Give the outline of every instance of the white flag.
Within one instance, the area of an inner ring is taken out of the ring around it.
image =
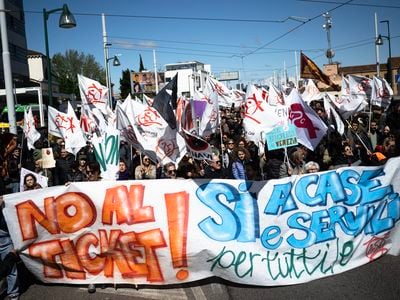
[[[171,161],[177,163],[182,158],[185,153],[185,144],[183,138],[178,134],[176,129],[172,129],[164,119],[160,115],[156,109],[135,101],[129,101],[124,110],[130,121],[133,122],[133,129],[138,141],[143,148],[145,153],[149,155],[152,160],[156,156],[158,161],[164,164]]]
[[[63,138],[65,141],[65,149],[70,153],[76,155],[82,147],[86,146],[86,141],[82,130],[80,124],[70,103],[68,101],[68,110],[66,114],[57,110],[52,107],[49,107],[49,118],[48,122],[49,126],[49,133],[55,136]]]
[[[340,114],[344,119],[348,119],[351,116],[358,112],[363,110],[368,104],[366,100],[367,98],[367,94],[365,91],[363,86],[368,84],[369,79],[366,78],[365,84],[361,84],[365,77],[356,77],[352,75],[349,75],[348,78],[342,77],[341,95],[338,97],[331,97],[333,104],[337,107]],[[357,83],[357,80],[360,80],[360,83]]]
[[[196,98],[205,101],[205,108],[200,120],[199,129],[199,136],[204,136],[209,135],[215,132],[219,125],[219,119],[218,121],[219,116],[218,97],[215,92],[210,95],[210,98],[197,91],[196,90],[197,96]]]
[[[148,95],[143,94],[143,100],[142,102],[147,105],[150,106],[152,106],[154,101],[154,99],[147,96]]]
[[[393,95],[393,90],[384,78],[381,78],[374,76],[372,82],[372,86],[371,101],[372,105],[375,105],[381,107],[385,109],[389,106]]]
[[[83,133],[82,129],[81,129],[79,120],[78,120],[70,102],[68,102],[67,119],[67,127],[62,129],[63,137],[65,141],[65,149],[70,153],[76,155],[80,149],[86,146],[86,140]]]
[[[336,129],[342,136],[344,133],[345,127],[343,122],[333,106],[332,106],[331,102],[333,102],[333,96],[330,96],[332,95],[326,93],[324,96],[324,108],[327,114],[328,119],[331,121],[334,119],[336,124]]]
[[[65,121],[67,120],[67,114],[59,111],[54,108],[50,106],[48,108],[48,133],[52,135],[61,138],[63,138],[63,136],[60,129],[60,125]]]
[[[133,116],[131,121],[126,113],[123,108],[122,104],[118,103],[117,103],[116,107],[117,121],[117,129],[120,130],[121,138],[123,140],[124,140],[130,144],[137,150],[143,152],[144,149],[142,147],[136,135],[135,131],[133,127]],[[153,157],[153,160],[156,161],[156,157]],[[134,100],[130,100],[128,101],[132,101]]]
[[[271,131],[275,127],[279,125],[284,125],[283,119],[277,113],[277,107],[270,105],[263,99],[263,95],[262,90],[253,85],[249,85],[247,89],[246,100],[243,105],[242,109],[243,125],[247,139],[253,141],[257,145],[262,138],[262,135]]]
[[[120,145],[120,132],[112,126],[108,126],[107,130],[105,134],[101,136],[94,135],[92,138],[92,143],[94,147],[95,151],[96,159],[100,166],[101,176],[103,180],[117,180],[117,174],[119,169],[120,153],[119,149]]]
[[[322,99],[322,96],[318,88],[312,79],[308,79],[305,88],[304,92],[301,95],[302,99],[308,104],[315,100],[319,100]]]
[[[34,117],[33,116],[31,107],[29,106],[28,110],[29,111],[25,110],[24,115],[24,127],[23,131],[25,136],[27,139],[27,145],[29,150],[34,149],[35,149],[34,144],[40,137],[40,133],[36,130]]]
[[[216,92],[218,96],[218,105],[224,107],[232,107],[232,105],[236,107],[240,107],[244,99],[243,96],[244,92],[236,91],[234,92],[226,87],[223,83],[211,77],[208,77],[205,88],[203,92],[205,96],[210,97],[212,93]]]
[[[90,107],[94,106],[100,110],[103,114],[107,115],[108,113],[107,106],[108,108],[108,88],[100,84],[99,82],[79,74],[78,75],[78,80],[80,93],[83,105],[87,105]]]
[[[303,101],[298,93],[297,89],[293,89],[290,94],[286,98],[286,103],[290,104],[290,111],[289,118],[292,124],[296,126],[296,132],[298,141],[309,149],[314,150],[315,148],[326,133],[327,127],[323,121],[319,117],[316,112]]]

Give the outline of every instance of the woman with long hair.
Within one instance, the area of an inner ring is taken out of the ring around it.
[[[246,168],[246,164],[250,163],[250,154],[247,149],[246,149],[242,147],[238,147],[236,150],[236,158],[232,164],[232,174],[235,180],[236,179],[241,179],[246,180],[247,178]]]

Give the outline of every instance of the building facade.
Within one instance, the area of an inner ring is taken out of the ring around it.
[[[377,64],[362,65],[354,66],[349,66],[343,67],[337,63],[333,63],[335,64],[324,65],[324,73],[328,75],[334,83],[341,85],[341,77],[348,75],[355,75],[367,77],[372,78],[377,75],[378,68]],[[381,63],[379,66],[379,77],[385,78],[391,85],[393,92],[395,96],[400,95],[399,83],[397,82],[400,72],[400,57],[392,57],[391,60],[386,63]],[[390,66],[391,72],[389,72],[388,66]]]
[[[183,96],[189,97],[193,97],[195,90],[202,91],[205,85],[208,76],[211,72],[211,66],[197,61],[190,62],[182,62],[173,64],[169,64],[165,65],[165,80],[167,84],[178,72],[178,95]]]
[[[8,44],[10,55],[11,68],[14,87],[20,87],[27,86],[29,82],[29,75],[27,59],[27,45],[25,29],[25,19],[22,0],[5,0],[6,18],[8,40]],[[0,88],[5,89],[3,61],[2,56],[0,56]],[[2,44],[0,44],[1,54],[3,51]]]

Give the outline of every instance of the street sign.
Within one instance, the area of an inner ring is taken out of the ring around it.
[[[221,81],[238,80],[239,78],[239,72],[237,71],[233,71],[229,72],[223,72],[219,73],[219,75],[218,80]]]

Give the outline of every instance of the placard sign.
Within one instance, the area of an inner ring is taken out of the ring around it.
[[[281,148],[289,147],[294,146],[298,144],[297,139],[295,126],[292,124],[288,124],[288,128],[280,127],[276,127],[270,132],[266,134],[266,140],[268,147],[269,150],[275,150]]]

